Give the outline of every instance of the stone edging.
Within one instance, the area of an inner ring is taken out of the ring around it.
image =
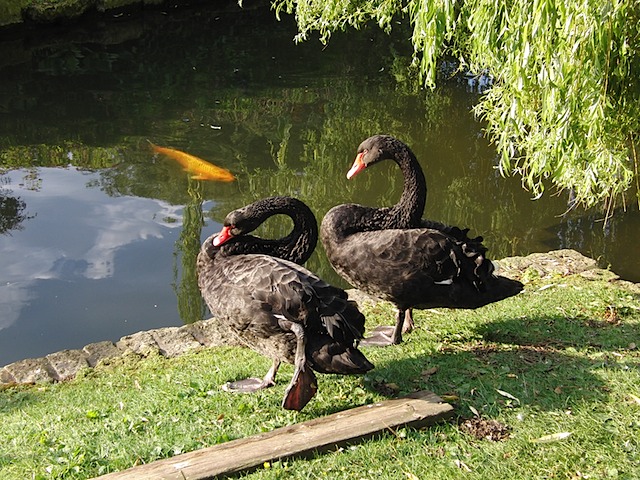
[[[22,384],[63,381],[71,379],[82,369],[96,367],[101,361],[127,354],[132,354],[144,357],[152,353],[158,353],[166,357],[176,357],[186,352],[205,347],[240,345],[229,338],[214,318],[178,327],[169,327],[139,332],[125,336],[116,342],[106,341],[89,344],[81,349],[60,351],[43,357],[21,360],[0,368],[0,385]],[[596,261],[573,250],[564,249],[543,253],[536,253],[523,257],[510,257],[499,261],[500,267],[499,274],[511,278],[519,279],[526,272],[534,272],[540,279],[556,275],[564,276],[577,273],[591,280],[619,281],[632,290],[640,293],[640,284],[622,281],[615,273],[597,268]],[[361,305],[366,302],[375,303],[376,299],[356,290],[349,290],[349,296]]]
[[[0,371],[0,385],[65,381],[73,378],[81,369],[97,367],[101,361],[128,354],[135,354],[143,357],[153,353],[158,353],[166,357],[175,357],[198,348],[231,345],[235,343],[227,341],[213,318],[180,327],[168,327],[134,333],[123,337],[116,342],[106,341],[89,344],[80,349],[59,351],[40,358],[32,358],[18,361],[5,366]]]

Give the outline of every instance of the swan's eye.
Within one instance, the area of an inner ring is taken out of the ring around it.
[[[235,223],[226,223],[226,221],[223,225],[223,229],[227,231],[227,233],[233,236],[241,235],[242,231]]]

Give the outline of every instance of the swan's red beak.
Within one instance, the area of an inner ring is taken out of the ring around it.
[[[219,234],[214,238],[212,243],[216,247],[217,247],[225,243],[230,239],[233,237],[231,230],[233,227],[229,226],[225,226]]]
[[[361,171],[366,168],[366,164],[363,162],[363,158],[367,151],[365,151],[358,154],[351,168],[347,174],[347,178],[350,179]]]

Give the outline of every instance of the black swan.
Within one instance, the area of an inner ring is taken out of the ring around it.
[[[378,328],[373,336],[363,341],[363,345],[385,345],[401,343],[403,331],[410,331],[413,327],[411,308],[476,308],[517,294],[523,288],[521,283],[494,275],[494,264],[484,256],[487,249],[482,243],[483,237],[469,238],[467,234],[469,230],[421,219],[426,201],[426,181],[420,165],[409,147],[396,138],[388,135],[375,135],[363,141],[358,149],[355,162],[347,174],[349,179],[368,166],[386,159],[396,161],[404,177],[404,189],[399,202],[393,207],[375,208],[354,204],[339,205],[331,209],[323,219],[320,234],[327,256],[334,269],[351,284],[367,293],[395,304],[399,310],[395,326]]]
[[[317,225],[312,212],[301,201],[288,197],[270,197],[230,213],[225,219],[222,233],[206,238],[197,257],[198,282],[201,292],[213,315],[220,323],[226,335],[273,360],[272,366],[263,379],[251,378],[229,383],[225,386],[228,391],[251,392],[274,385],[277,371],[282,360],[294,364],[295,370],[282,404],[285,409],[301,410],[316,393],[317,383],[313,370],[321,373],[354,374],[365,373],[374,367],[356,347],[363,336],[365,318],[343,290],[328,284],[311,272],[286,258],[303,261],[309,257],[317,240]],[[278,213],[290,215],[294,221],[294,231],[282,240],[266,240],[246,235],[268,217]]]

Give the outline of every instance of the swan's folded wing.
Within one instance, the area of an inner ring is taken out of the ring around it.
[[[468,282],[471,287],[481,289],[482,285],[492,274],[493,266],[484,256],[486,249],[478,239],[468,239],[460,241],[438,230],[422,228],[414,229],[393,229],[355,233],[347,237],[333,253],[332,261],[335,269],[355,286],[373,295],[396,302],[402,299],[410,302],[422,292],[430,292],[431,286],[447,286],[459,281]]]
[[[452,277],[458,271],[455,259],[451,257],[453,242],[445,235],[435,230],[427,229],[390,229],[378,231],[362,232],[351,235],[341,246],[338,264],[352,272],[362,283],[372,279],[382,282],[414,277],[416,274],[426,279],[430,278],[434,281],[441,281]]]
[[[210,293],[208,301],[211,309],[228,317],[237,316],[231,320],[241,328],[247,328],[254,323],[268,323],[263,315],[269,315],[271,327],[277,329],[278,317],[304,325],[309,332],[327,333],[336,340],[350,345],[362,338],[364,331],[364,317],[353,303],[348,301],[346,292],[327,283],[308,270],[292,262],[264,255],[239,255],[220,259],[207,288]]]

